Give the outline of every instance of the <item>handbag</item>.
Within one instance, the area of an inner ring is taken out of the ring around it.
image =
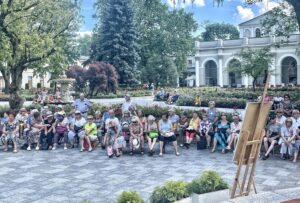
[[[150,131],[149,133],[149,137],[153,139],[153,138],[157,138],[158,136],[158,132],[154,131]]]
[[[165,137],[170,137],[174,135],[174,132],[166,132],[165,135]]]
[[[110,158],[111,157],[113,156],[113,147],[111,146],[107,146],[107,154]]]
[[[202,150],[206,149],[207,144],[206,137],[204,136],[200,136],[200,139],[197,143],[197,150]]]
[[[65,134],[63,133],[67,132],[68,129],[66,127],[62,126],[56,126],[56,129],[55,129],[58,134]]]

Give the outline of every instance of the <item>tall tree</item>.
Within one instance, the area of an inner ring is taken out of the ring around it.
[[[240,59],[240,65],[237,60],[236,63],[230,63],[229,67],[226,68],[231,72],[242,73],[240,74],[244,75],[252,77],[252,83],[253,91],[255,91],[255,88],[257,84],[259,78],[263,77],[267,73],[273,74],[271,73],[273,72],[269,70],[269,67],[272,62],[271,56],[270,53],[270,47],[265,47],[267,48],[255,49],[246,48],[248,49],[243,49],[235,56]]]
[[[137,36],[136,27],[134,21],[134,13],[132,8],[132,4],[131,0],[111,0],[107,1],[99,0],[98,4],[105,3],[97,7],[97,12],[96,16],[103,17],[98,20],[95,30],[97,32],[98,39],[96,39],[96,50],[92,55],[93,59],[99,61],[103,61],[113,65],[116,68],[119,75],[119,82],[122,84],[130,85],[138,82],[139,75],[140,71],[138,70],[137,65],[139,60],[137,40]]]
[[[9,103],[11,108],[16,109],[21,107],[24,101],[19,94],[21,88],[22,74],[27,68],[32,68],[37,71],[44,71],[40,69],[45,69],[45,65],[56,59],[62,62],[69,61],[70,57],[69,53],[73,45],[72,41],[74,34],[78,27],[79,15],[79,2],[75,0],[5,0],[0,2],[0,40],[1,52],[6,54],[0,54],[0,60],[2,64],[0,70],[2,73],[3,77],[10,77],[12,81],[7,80],[9,84],[7,84],[10,95]]]
[[[263,33],[266,34],[272,33],[276,35],[277,36],[288,36],[292,33],[300,29],[297,21],[296,14],[295,10],[293,9],[289,3],[285,2],[284,3],[280,3],[280,5],[269,12],[265,19],[262,21]]]
[[[159,58],[161,67],[171,67],[169,66],[164,66],[172,61],[172,64],[176,67],[176,71],[165,71],[165,79],[169,78],[169,82],[174,84],[176,81],[171,81],[174,75],[181,77],[186,70],[186,62],[187,56],[193,54],[194,48],[193,32],[197,30],[197,25],[191,13],[186,13],[183,9],[177,10],[169,10],[168,6],[164,4],[159,0],[135,0],[134,5],[136,13],[136,21],[138,26],[141,61],[139,65],[142,70],[142,78],[143,82],[157,83],[159,77],[148,77],[149,73],[157,71],[157,67],[152,66],[148,64],[156,64]]]
[[[219,39],[227,40],[228,39],[238,39],[239,37],[239,32],[237,28],[233,25],[228,23],[223,23],[209,22],[204,25],[204,27],[205,31],[201,33],[201,37],[203,41],[211,41]]]

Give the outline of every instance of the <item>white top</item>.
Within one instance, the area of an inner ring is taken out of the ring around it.
[[[82,118],[78,120],[74,119],[71,121],[71,125],[81,127],[85,125],[86,121],[86,119],[82,117],[80,117]]]
[[[296,120],[293,116],[292,118],[293,124],[294,129],[295,127],[297,130],[300,125],[300,117],[297,119]]]
[[[282,115],[280,118],[276,117],[276,122],[280,124],[280,125],[284,125],[285,123],[286,117]]]
[[[284,125],[281,129],[281,136],[286,138],[290,138],[291,137],[297,133],[297,131],[294,127],[293,129],[293,126],[289,128],[288,128]]]
[[[230,124],[231,130],[231,132],[236,133],[236,131],[241,130],[242,124],[242,122],[237,123],[237,124],[233,122]]]
[[[125,101],[122,105],[122,112],[126,111],[130,111],[129,110],[130,107],[134,107],[133,103],[130,101],[129,102]]]

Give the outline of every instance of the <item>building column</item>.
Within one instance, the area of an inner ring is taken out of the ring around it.
[[[270,85],[276,86],[276,77],[277,73],[276,66],[276,61],[274,57],[272,64],[271,62],[269,69],[271,74],[270,75],[269,85],[272,86]]]
[[[242,85],[244,85],[247,89],[249,85],[249,78],[246,74],[245,76],[242,76]]]
[[[196,87],[199,87],[200,85],[200,73],[199,60],[197,59],[195,59],[195,65],[196,79]]]
[[[222,57],[219,57],[218,66],[218,71],[219,69],[218,74],[219,77],[218,78],[219,86],[222,87],[223,87],[223,61]]]

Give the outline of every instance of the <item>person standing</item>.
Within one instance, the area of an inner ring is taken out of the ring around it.
[[[75,100],[72,105],[75,109],[75,111],[77,110],[81,112],[82,116],[86,118],[87,116],[87,112],[88,114],[89,109],[92,105],[91,101],[86,98],[85,97],[84,93],[80,93],[80,98]]]
[[[125,101],[122,105],[122,113],[124,113],[125,111],[129,111],[132,107],[134,110],[134,104],[132,103],[130,95],[127,94],[125,97]]]

